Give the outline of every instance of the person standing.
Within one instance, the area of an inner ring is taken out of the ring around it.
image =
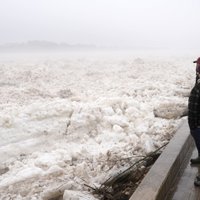
[[[196,81],[194,86],[191,91],[188,102],[188,122],[190,130],[190,132],[195,142],[196,147],[198,152],[198,154],[197,158],[193,158],[190,160],[191,164],[200,164],[200,58],[197,59],[197,60],[192,63],[196,63]]]

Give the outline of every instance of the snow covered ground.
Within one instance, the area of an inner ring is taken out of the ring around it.
[[[0,199],[21,199],[25,200],[48,199],[54,195],[54,191],[59,189],[64,192],[64,200],[91,200],[96,199],[87,193],[87,188],[83,187],[84,182],[89,185],[99,185],[112,175],[129,166],[127,160],[122,159],[131,157],[131,163],[139,156],[152,151],[166,142],[174,133],[183,119],[179,119],[187,106],[188,95],[195,81],[195,67],[192,63],[193,57],[188,56],[152,55],[131,52],[77,53],[72,53],[44,55],[43,56],[26,54],[13,55],[2,54],[0,58],[0,94]]]

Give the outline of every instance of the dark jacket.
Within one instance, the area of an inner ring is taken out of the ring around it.
[[[200,128],[200,81],[197,81],[197,82],[191,91],[189,98],[188,105],[188,123],[191,130],[192,130],[198,127],[199,126]]]

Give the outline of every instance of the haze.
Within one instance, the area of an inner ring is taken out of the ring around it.
[[[198,40],[200,33],[200,25],[199,27],[200,17],[199,12],[200,4],[200,0],[110,0],[0,0],[0,44],[15,42],[19,43],[34,40],[45,40],[59,43],[64,42],[70,44],[91,44],[99,46],[141,48],[165,48],[196,49],[200,46],[200,41]]]

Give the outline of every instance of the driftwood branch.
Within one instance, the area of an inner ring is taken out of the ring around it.
[[[164,148],[168,143],[166,143],[157,149],[153,152],[148,154],[141,159],[138,160],[125,170],[121,172],[114,176],[110,177],[104,182],[102,183],[100,187],[92,187],[86,184],[83,184],[87,187],[92,190],[92,193],[95,194],[99,195],[101,200],[128,200],[134,191],[141,180],[145,175],[148,171],[150,167],[157,159],[161,153],[161,151],[160,150]]]

